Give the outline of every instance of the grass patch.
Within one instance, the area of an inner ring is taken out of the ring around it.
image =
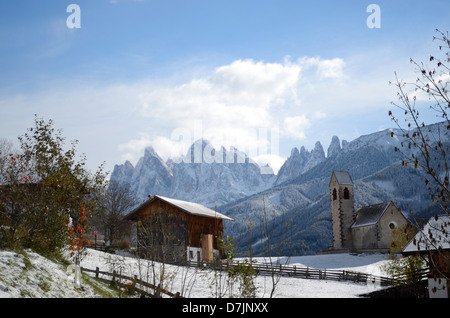
[[[102,282],[91,276],[85,273],[82,273],[82,282],[87,285],[91,287],[94,291],[94,293],[102,298],[117,298],[119,295],[118,291],[115,289]]]

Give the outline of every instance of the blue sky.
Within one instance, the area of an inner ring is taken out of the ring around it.
[[[55,0],[38,1],[6,0],[0,2],[0,137],[14,141],[33,124],[34,115],[55,121],[55,126],[62,129],[68,140],[79,139],[78,151],[85,153],[92,170],[105,160],[108,169],[127,160],[135,164],[147,146],[152,146],[164,159],[185,153],[188,145],[201,135],[218,147],[234,145],[259,160],[272,163],[275,169],[288,157],[293,147],[312,149],[316,141],[320,141],[326,150],[333,136],[350,141],[361,135],[394,126],[387,114],[396,95],[395,88],[388,82],[394,80],[394,71],[403,79],[414,79],[416,74],[409,60],[427,61],[430,54],[436,52],[435,29],[450,30],[450,1],[343,1],[257,0],[225,1],[73,0],[69,1]],[[81,28],[68,28],[66,21],[71,14],[65,10],[72,3],[80,7]],[[381,28],[369,28],[366,22],[371,13],[365,10],[372,3],[380,7]]]

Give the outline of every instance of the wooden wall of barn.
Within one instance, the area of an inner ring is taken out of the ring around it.
[[[138,240],[141,255],[149,258],[164,259],[163,261],[178,262],[186,259],[187,252],[187,246],[201,248],[201,238],[205,235],[212,234],[214,248],[218,249],[216,237],[223,237],[223,219],[206,217],[190,214],[179,208],[161,200],[155,199],[136,213],[136,217],[140,222],[140,229],[138,226]]]

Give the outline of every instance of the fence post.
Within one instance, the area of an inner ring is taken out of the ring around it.
[[[111,284],[114,286],[115,284],[116,272],[114,269],[113,272]]]
[[[155,295],[156,298],[161,298],[160,293],[161,295],[161,286],[162,285],[158,284]]]

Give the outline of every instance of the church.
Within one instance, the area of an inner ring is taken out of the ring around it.
[[[399,208],[397,208],[393,202],[387,202],[358,208],[355,212],[354,205],[354,185],[349,173],[345,171],[333,171],[330,181],[330,194],[332,221],[333,245],[329,247],[329,252],[354,252],[358,253],[367,252],[388,252],[393,240],[392,231],[407,224],[407,220]]]

